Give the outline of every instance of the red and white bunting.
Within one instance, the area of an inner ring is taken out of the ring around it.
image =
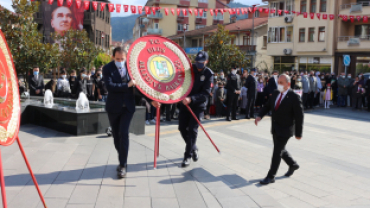
[[[54,0],[48,0],[49,5],[52,5]]]
[[[353,15],[350,15],[350,19],[351,23],[353,23],[355,18]]]
[[[366,23],[368,22],[368,16],[363,16],[363,22]]]
[[[153,16],[156,12],[157,8],[156,7],[152,7],[152,10]]]
[[[145,6],[145,12],[147,15],[151,13],[150,11],[151,11],[149,7],[147,6]]]
[[[214,13],[213,9],[209,9],[211,16],[215,15],[214,14]]]
[[[357,21],[360,21],[361,20],[361,16],[357,15],[359,16],[356,16]]]
[[[330,14],[329,16],[330,20],[333,20],[335,16],[334,14]]]
[[[278,10],[278,15],[282,15],[282,10]]]
[[[322,17],[322,19],[327,20],[328,16],[327,14],[323,14]]]
[[[182,9],[182,11],[185,18],[187,15],[187,10],[186,9]]]
[[[97,11],[98,6],[98,2],[93,1],[92,4],[94,12],[95,11]]]
[[[269,8],[265,8],[265,13],[269,13]]]
[[[222,9],[220,9],[220,11],[222,14],[223,15],[224,14],[224,10]]]
[[[263,12],[263,8],[261,6],[259,9],[260,14],[261,13]]]
[[[237,16],[238,15],[240,15],[240,9],[236,9]]]
[[[346,15],[342,15],[342,19],[345,21],[349,20],[348,19],[348,16]]]
[[[66,0],[67,7],[71,7],[72,5],[72,0]]]
[[[203,16],[203,11],[204,13],[203,9],[199,9],[199,14],[202,18]]]
[[[124,12],[128,12],[129,8],[129,5],[124,5]],[[150,13],[151,12],[147,13],[150,14]],[[148,8],[149,8],[149,7],[148,6]]]
[[[320,20],[321,16],[321,13],[316,13],[317,18]]]
[[[104,11],[105,9],[106,3],[101,3],[100,11]]]
[[[257,7],[254,7],[253,12],[256,12],[257,11]]]
[[[174,17],[175,14],[175,9],[173,8],[171,8],[171,12]]]
[[[134,14],[136,14],[136,6],[132,5],[131,6],[131,12]]]
[[[193,11],[194,10],[190,9],[188,11],[190,15],[193,15]]]
[[[177,16],[180,16],[180,10],[181,9],[177,8]]]
[[[243,8],[241,8],[241,14],[244,15],[245,13]]]
[[[304,18],[307,18],[308,17],[308,13],[306,12],[303,13]]]
[[[114,12],[114,4],[110,3],[108,5],[109,12]]]
[[[142,14],[143,10],[143,6],[138,6],[138,13],[141,14]]]
[[[248,9],[251,14],[252,12],[252,8],[250,6]]]
[[[194,10],[194,15],[197,16],[198,16],[198,9],[194,9],[193,12]]]
[[[121,4],[116,4],[116,12],[119,13],[120,13],[121,9]]]
[[[167,17],[169,12],[168,8],[164,8],[165,14]]]
[[[298,17],[301,13],[302,12],[296,12],[296,14]]]
[[[90,2],[91,1],[86,1],[86,0],[82,3],[84,3],[84,8],[85,10],[89,10]]]
[[[214,11],[216,17],[218,14],[218,9],[216,9]]]
[[[315,13],[310,13],[310,18],[313,19],[314,19]]]
[[[63,0],[57,0],[57,5],[60,6],[58,7],[63,6]]]

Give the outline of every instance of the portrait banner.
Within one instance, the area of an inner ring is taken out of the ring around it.
[[[0,145],[6,146],[10,145],[14,142],[18,135],[20,122],[20,101],[18,81],[12,57],[4,35],[0,29]]]
[[[176,103],[184,99],[191,91],[193,84],[193,78],[192,65],[186,54],[181,47],[169,39],[159,36],[153,36],[140,37],[132,44],[127,55],[127,66],[130,77],[136,81],[136,88],[149,98],[164,104],[171,104]]]

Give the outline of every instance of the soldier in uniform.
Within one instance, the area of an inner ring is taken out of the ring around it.
[[[198,133],[198,129],[199,125],[188,110],[185,105],[188,105],[192,110],[199,121],[203,116],[204,110],[206,110],[207,102],[209,102],[209,97],[211,90],[211,84],[213,80],[213,76],[214,74],[212,70],[206,66],[208,62],[208,55],[205,51],[200,51],[197,55],[195,60],[195,64],[193,64],[194,80],[194,84],[192,89],[189,95],[183,100],[180,108],[179,119],[179,130],[186,144],[184,159],[181,166],[186,167],[190,165],[192,157],[194,162],[198,161],[199,157],[198,153],[198,149],[196,143]]]
[[[227,121],[236,120],[240,120],[236,118],[237,103],[240,96],[242,84],[240,75],[237,74],[237,70],[235,65],[231,68],[231,72],[228,76],[226,88],[227,90],[227,96],[228,100],[227,105],[227,115],[226,119]],[[231,114],[231,120],[230,117],[230,112]]]

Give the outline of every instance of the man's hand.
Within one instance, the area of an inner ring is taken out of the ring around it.
[[[301,137],[296,137],[297,140],[301,140],[303,138]]]
[[[262,120],[261,117],[257,117],[255,120],[255,125],[258,126],[258,123]]]
[[[152,101],[151,104],[153,106],[156,108],[159,108],[161,105],[162,104],[157,101]]]
[[[191,98],[189,97],[187,97],[182,101],[184,105],[189,105],[191,102]]]
[[[98,99],[101,100],[102,99],[102,95],[98,95]]]
[[[224,99],[220,99],[220,101],[224,101]]]
[[[130,80],[129,84],[128,82],[128,87],[132,87],[136,85],[136,84],[135,80]]]
[[[36,91],[36,94],[39,94],[40,92],[40,90],[38,88]]]

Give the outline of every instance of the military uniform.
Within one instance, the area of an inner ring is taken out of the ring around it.
[[[227,83],[226,87],[227,91],[227,120],[230,120],[230,112],[231,114],[231,118],[235,120],[237,119],[236,116],[237,105],[238,99],[240,95],[235,92],[241,90],[242,84],[241,80],[240,75],[236,74],[235,75],[231,73],[231,74],[228,75]]]
[[[205,67],[200,72],[195,64],[193,65],[194,78],[194,82],[191,93],[187,96],[191,98],[191,102],[189,106],[192,110],[196,116],[199,121],[202,118],[208,102],[210,102],[209,97],[211,90],[211,84],[214,78],[213,77],[214,73],[209,67]],[[199,125],[188,110],[186,106],[181,103],[179,115],[179,130],[186,144],[185,152],[184,156],[184,160],[193,157],[194,160],[194,151],[198,151],[196,144],[197,137],[198,133],[198,129]]]

